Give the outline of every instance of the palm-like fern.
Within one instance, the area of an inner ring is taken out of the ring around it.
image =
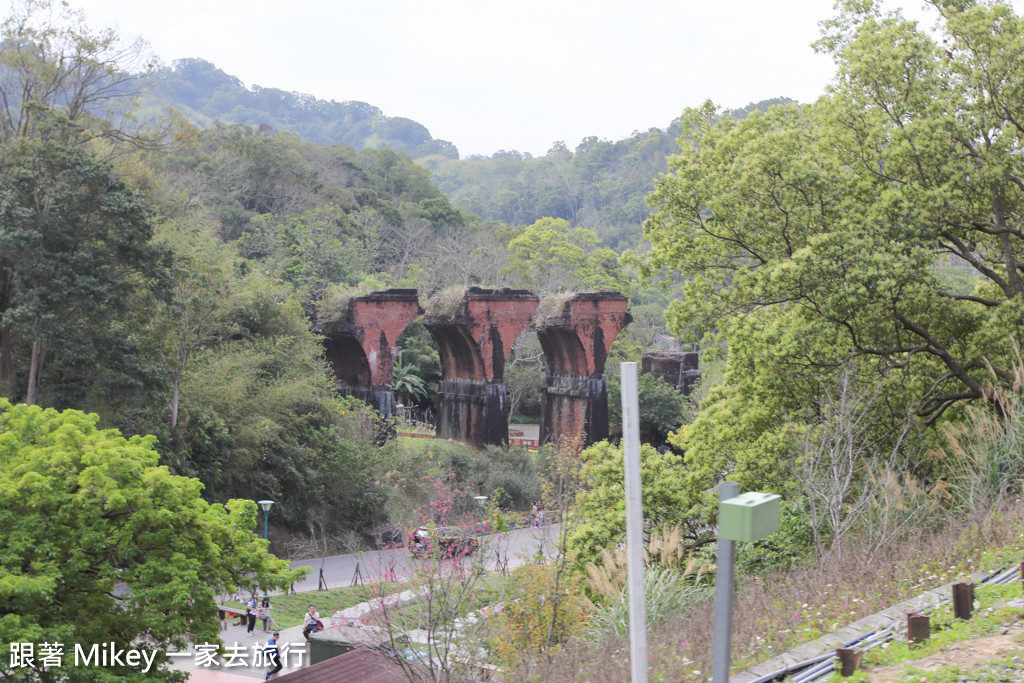
[[[424,381],[418,374],[419,370],[418,366],[414,364],[403,364],[403,358],[404,350],[400,350],[392,374],[391,388],[401,397],[403,403],[407,405],[413,402],[419,402],[426,398],[428,394]]]

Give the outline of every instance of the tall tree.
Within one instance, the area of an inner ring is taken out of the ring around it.
[[[152,245],[151,208],[138,194],[127,188],[106,163],[93,157],[83,147],[67,142],[72,125],[65,113],[29,103],[35,122],[35,137],[13,140],[3,150],[5,172],[0,179],[0,330],[2,384],[10,391],[14,383],[14,360],[19,340],[30,346],[24,397],[28,404],[36,403],[46,360],[64,344],[102,345],[113,320],[124,314],[137,288],[158,283],[166,274],[165,251]]]
[[[834,55],[840,70],[831,93],[812,106],[778,108],[737,123],[724,119],[712,108],[688,113],[686,147],[652,197],[659,209],[645,227],[653,246],[649,266],[677,268],[690,278],[685,299],[669,312],[677,330],[688,334],[720,331],[737,343],[742,332],[754,332],[751,311],[769,311],[835,340],[835,348],[803,348],[794,338],[784,350],[782,339],[770,345],[798,366],[838,367],[841,358],[862,358],[885,374],[911,368],[916,379],[915,411],[931,421],[960,400],[982,398],[990,371],[1006,384],[1014,381],[1009,362],[1024,319],[1024,161],[1019,153],[1024,141],[1024,21],[1005,3],[935,2],[942,36],[933,36],[897,14],[882,14],[874,3],[846,2],[819,45]],[[941,273],[950,266],[965,269],[978,284],[969,292],[953,290]]]
[[[533,288],[543,294],[583,287],[588,288],[626,289],[628,284],[618,265],[616,255],[608,248],[593,250],[601,241],[593,231],[583,228],[570,229],[568,222],[562,219],[542,218],[526,228],[507,243],[509,252],[503,272],[514,277],[519,285]]]
[[[156,66],[156,60],[144,40],[123,41],[115,29],[95,30],[87,26],[82,12],[51,0],[20,0],[0,27],[0,140],[34,136],[35,113],[43,111],[26,106],[34,102],[63,110],[69,120],[80,124],[64,132],[79,139],[99,134],[116,138],[133,137],[127,126],[111,123],[129,111],[126,102],[140,93],[145,82]]]
[[[863,438],[873,451],[910,456],[909,466],[925,472],[942,464],[927,460],[928,433],[905,439],[908,412],[927,425],[955,413],[965,401],[986,401],[989,381],[1012,388],[1014,351],[1024,340],[1024,156],[1024,21],[1005,2],[931,2],[939,20],[934,34],[895,13],[883,13],[875,2],[841,2],[818,47],[834,56],[839,71],[829,92],[813,105],[777,107],[737,122],[709,105],[685,115],[682,150],[652,196],[657,211],[644,226],[652,245],[646,272],[668,267],[686,277],[685,299],[669,306],[669,322],[684,339],[718,340],[729,351],[723,384],[712,391],[678,443],[686,449],[688,497],[710,514],[715,503],[704,493],[724,474],[746,487],[785,491],[800,474],[796,467],[803,435],[817,427],[824,391],[848,380],[853,391],[876,394]]]
[[[178,427],[182,385],[195,353],[227,336],[229,328],[227,317],[236,293],[231,271],[238,258],[235,249],[220,244],[203,224],[205,216],[188,216],[159,225],[158,238],[162,245],[174,250],[174,263],[170,296],[166,301],[155,298],[145,303],[150,317],[145,321],[146,327],[153,335],[152,345],[170,375],[169,426],[173,433]]]
[[[84,276],[91,250],[105,238],[96,238],[101,225],[120,213],[120,220],[144,225],[139,200],[127,196],[123,186],[78,146],[98,137],[141,140],[126,124],[131,102],[156,64],[144,41],[125,42],[114,29],[94,30],[87,26],[82,13],[54,0],[20,0],[0,26],[0,170],[5,219],[0,238],[5,248],[0,254],[0,391],[13,397],[20,369],[24,367],[25,398],[34,403],[52,339],[62,325],[68,332],[76,323],[67,308],[104,314],[101,295],[84,308],[84,295],[97,295],[102,282],[110,283],[110,269],[100,264],[97,279]],[[16,356],[19,340],[32,346],[25,363]],[[78,349],[80,362],[101,346],[88,343]],[[145,244],[123,244],[118,248],[127,253]],[[72,353],[71,339],[64,337],[66,355]],[[75,302],[63,300],[61,291],[79,299]],[[75,197],[76,187],[82,187],[82,197]]]

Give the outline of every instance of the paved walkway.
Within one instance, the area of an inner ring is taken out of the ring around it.
[[[291,568],[309,567],[310,571],[306,579],[294,586],[297,592],[315,591],[318,587],[319,573],[322,568],[328,588],[351,586],[358,566],[362,581],[375,581],[392,574],[399,579],[407,577],[412,571],[414,562],[404,547],[292,561]],[[522,565],[539,553],[552,556],[560,529],[559,524],[550,524],[537,528],[528,527],[489,535],[482,545],[482,557],[478,556],[486,570],[499,570],[497,552],[510,569]]]
[[[228,628],[220,632],[228,655],[215,659],[219,666],[200,666],[201,656],[194,645],[188,649],[188,656],[172,657],[172,669],[190,671],[190,681],[200,683],[240,683],[245,680],[263,680],[269,667],[260,665],[260,653],[274,630],[263,632],[261,622],[257,622],[256,635],[252,637],[248,636],[246,626],[237,624],[237,620],[230,620]],[[284,665],[279,676],[308,664],[308,646],[302,634],[301,625],[280,630],[281,636],[277,645],[283,654]],[[297,654],[287,654],[286,645],[290,648],[302,648],[304,652],[300,660]]]
[[[196,647],[189,648],[187,656],[172,657],[172,668],[191,672],[190,681],[196,683],[242,683],[246,680],[263,680],[268,667],[252,665],[259,657],[258,653],[266,644],[271,632],[263,633],[262,623],[257,622],[256,637],[247,636],[246,627],[237,625],[237,619],[232,619],[220,634],[228,653],[235,655],[229,667],[225,657],[217,657],[218,666],[201,666],[201,653],[197,656]],[[411,569],[407,549],[396,549],[297,561],[291,563],[292,568],[309,565],[312,569],[308,579],[294,587],[300,592],[315,591],[320,567],[324,568],[329,588],[349,586],[357,563],[363,580],[376,581],[391,571],[400,578],[407,576]],[[499,569],[494,553],[497,551],[510,569],[529,561],[529,557],[538,553],[550,554],[559,531],[559,524],[535,528],[527,528],[501,534],[494,534],[488,538],[483,563],[488,570]],[[300,625],[281,630],[280,646],[285,664],[279,676],[309,664],[308,647]],[[306,646],[300,662],[298,655],[287,656],[285,645],[296,648]]]

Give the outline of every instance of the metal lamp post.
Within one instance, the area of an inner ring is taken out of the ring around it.
[[[480,537],[480,545],[479,553],[481,569],[483,567],[484,561],[484,551],[483,547],[484,533],[484,507],[487,500],[487,496],[479,495],[474,497],[478,504],[479,518],[480,519],[478,529]]]
[[[485,504],[488,498],[487,496],[479,495],[474,497],[478,504],[478,508],[480,521],[480,531],[481,535],[483,534],[484,512]]]
[[[275,502],[271,500],[259,500],[258,504],[264,513],[264,538],[268,540],[268,517],[270,509]]]

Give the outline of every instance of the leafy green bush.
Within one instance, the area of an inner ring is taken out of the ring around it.
[[[578,494],[576,513],[580,522],[569,531],[569,546],[579,567],[598,561],[601,549],[616,546],[625,538],[626,525],[623,458],[622,449],[606,442],[600,442],[582,452],[583,463],[581,477],[584,490]],[[691,529],[695,521],[689,517],[686,501],[687,492],[685,484],[683,458],[671,452],[661,453],[646,445],[641,448],[641,478],[643,490],[643,515],[651,530],[658,530],[665,526],[681,526],[689,539],[697,536]]]
[[[501,508],[511,510],[527,510],[532,502],[541,498],[541,480],[537,455],[521,447],[507,447],[489,446],[480,454],[486,459],[486,479],[483,487]]]
[[[641,374],[638,379],[638,396],[641,440],[646,443],[657,444],[665,443],[669,433],[692,421],[694,414],[694,407],[687,398],[661,378],[656,378],[648,374]],[[622,433],[621,394],[621,384],[617,376],[608,379],[608,403],[610,436],[614,439],[621,438]]]
[[[495,505],[506,510],[524,510],[529,508],[531,502],[541,498],[540,462],[537,455],[519,447],[489,446],[479,451],[465,444],[435,439],[400,439],[398,443],[386,446],[384,469],[381,482],[392,489],[388,513],[393,520],[408,517],[408,511],[424,502],[422,484],[429,477],[442,477],[449,485],[467,492],[470,496],[461,502],[457,513],[469,517],[478,513],[473,496],[484,495]]]
[[[528,508],[531,502],[540,498],[541,486],[536,456],[522,447],[487,446],[479,452],[467,446],[446,450],[447,457],[444,463],[445,470],[454,474],[457,483],[492,499],[500,507],[513,510],[523,510]]]
[[[487,645],[494,662],[506,671],[506,679],[525,681],[525,677],[512,677],[526,656],[540,654],[552,658],[567,644],[585,633],[588,622],[588,602],[581,596],[579,578],[562,574],[551,564],[527,564],[514,571],[503,608],[487,625]]]

